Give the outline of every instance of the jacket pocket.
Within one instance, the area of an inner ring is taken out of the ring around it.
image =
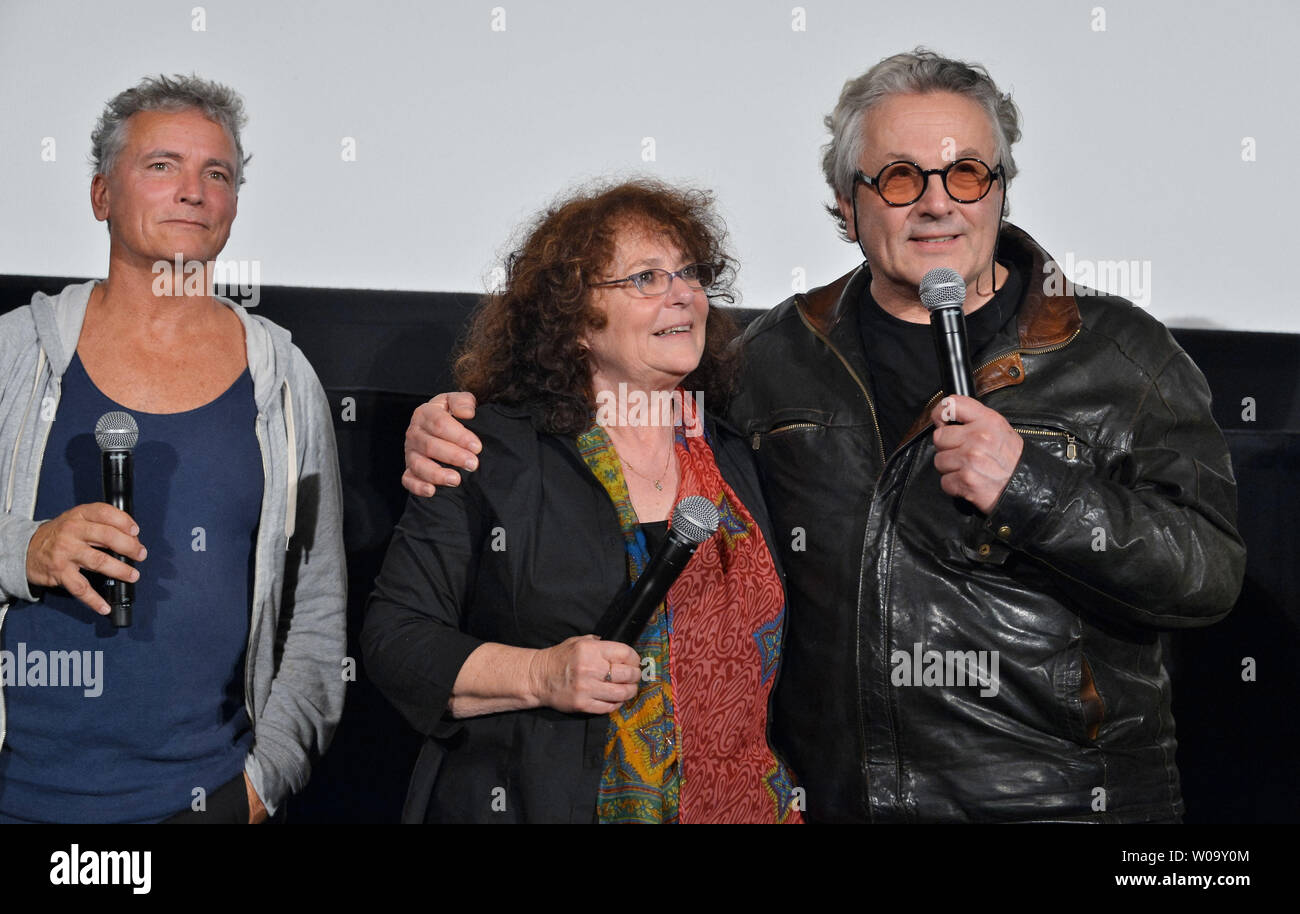
[[[846,436],[831,434],[830,415],[821,411],[805,409],[782,409],[746,425],[747,440],[756,459],[773,519],[780,526],[779,519],[785,509],[809,503],[808,486],[810,479],[831,478],[844,457],[838,451],[846,445]]]
[[[1095,679],[1086,657],[1081,657],[1081,678],[1079,696],[1082,712],[1084,733],[1089,741],[1096,741],[1105,718],[1105,704],[1096,687]]]
[[[1077,435],[1064,429],[1013,424],[1013,429],[1021,435],[1027,443],[1032,443],[1052,453],[1059,458],[1071,463],[1079,461],[1082,448],[1086,446]]]
[[[1098,688],[1093,669],[1083,651],[1080,640],[1071,639],[1070,645],[1063,650],[1056,660],[1052,677],[1054,698],[1058,716],[1059,735],[1083,747],[1090,747],[1098,740],[1107,717],[1106,703]]]
[[[1089,465],[1093,464],[1094,450],[1088,436],[1058,420],[1042,416],[1006,415],[1006,419],[1027,444],[1033,444],[1071,465]]]
[[[748,440],[751,448],[755,451],[761,451],[765,445],[795,436],[803,436],[823,430],[830,424],[831,415],[824,411],[803,408],[777,410],[763,420],[750,423],[748,427]]]

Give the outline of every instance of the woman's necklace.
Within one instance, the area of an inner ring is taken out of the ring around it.
[[[667,475],[675,449],[674,444],[670,441],[666,459],[658,478],[653,478],[645,474],[638,470],[618,452],[617,446],[614,451],[618,454],[621,463],[637,475],[653,484],[656,490],[662,492],[664,487],[663,480]]]

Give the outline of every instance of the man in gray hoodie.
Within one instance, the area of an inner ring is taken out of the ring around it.
[[[193,77],[150,78],[110,100],[93,136],[92,208],[111,234],[108,279],[69,286],[54,297],[36,293],[30,305],[0,317],[0,716],[0,821],[262,821],[307,783],[312,757],[325,750],[342,711],[346,588],[339,479],[331,417],[317,376],[285,330],[211,293],[214,263],[230,233],[246,160],[240,140],[243,101],[229,88]],[[102,502],[96,417],[115,411],[130,413],[139,427],[132,514]],[[132,625],[116,628],[93,578],[99,574],[136,585]]]

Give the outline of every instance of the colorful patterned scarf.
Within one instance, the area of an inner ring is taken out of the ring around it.
[[[717,535],[701,545],[634,646],[642,658],[643,677],[637,696],[611,714],[597,804],[599,822],[800,822],[789,774],[772,753],[766,741],[767,703],[779,657],[785,609],[783,589],[759,527],[719,471],[706,436],[688,437],[683,430],[704,428],[691,400],[682,393],[683,423],[675,429],[675,449],[680,472],[677,500],[693,494],[706,496],[718,507],[722,519]],[[617,454],[603,428],[594,424],[576,440],[584,460],[605,489],[615,507],[625,543],[630,581],[635,582],[650,560],[647,545],[633,510]]]

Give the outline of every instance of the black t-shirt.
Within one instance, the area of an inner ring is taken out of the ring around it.
[[[667,539],[669,528],[669,522],[665,520],[656,522],[641,522],[640,526],[646,538],[648,552],[652,556]]]
[[[940,388],[940,370],[930,325],[906,322],[882,310],[867,287],[860,303],[860,326],[869,372],[868,382],[875,405],[886,455],[892,453],[926,404]],[[1007,263],[1007,279],[990,300],[965,317],[969,347],[972,354],[979,354],[998,332],[1015,314],[1023,296],[1024,284],[1017,270]]]

